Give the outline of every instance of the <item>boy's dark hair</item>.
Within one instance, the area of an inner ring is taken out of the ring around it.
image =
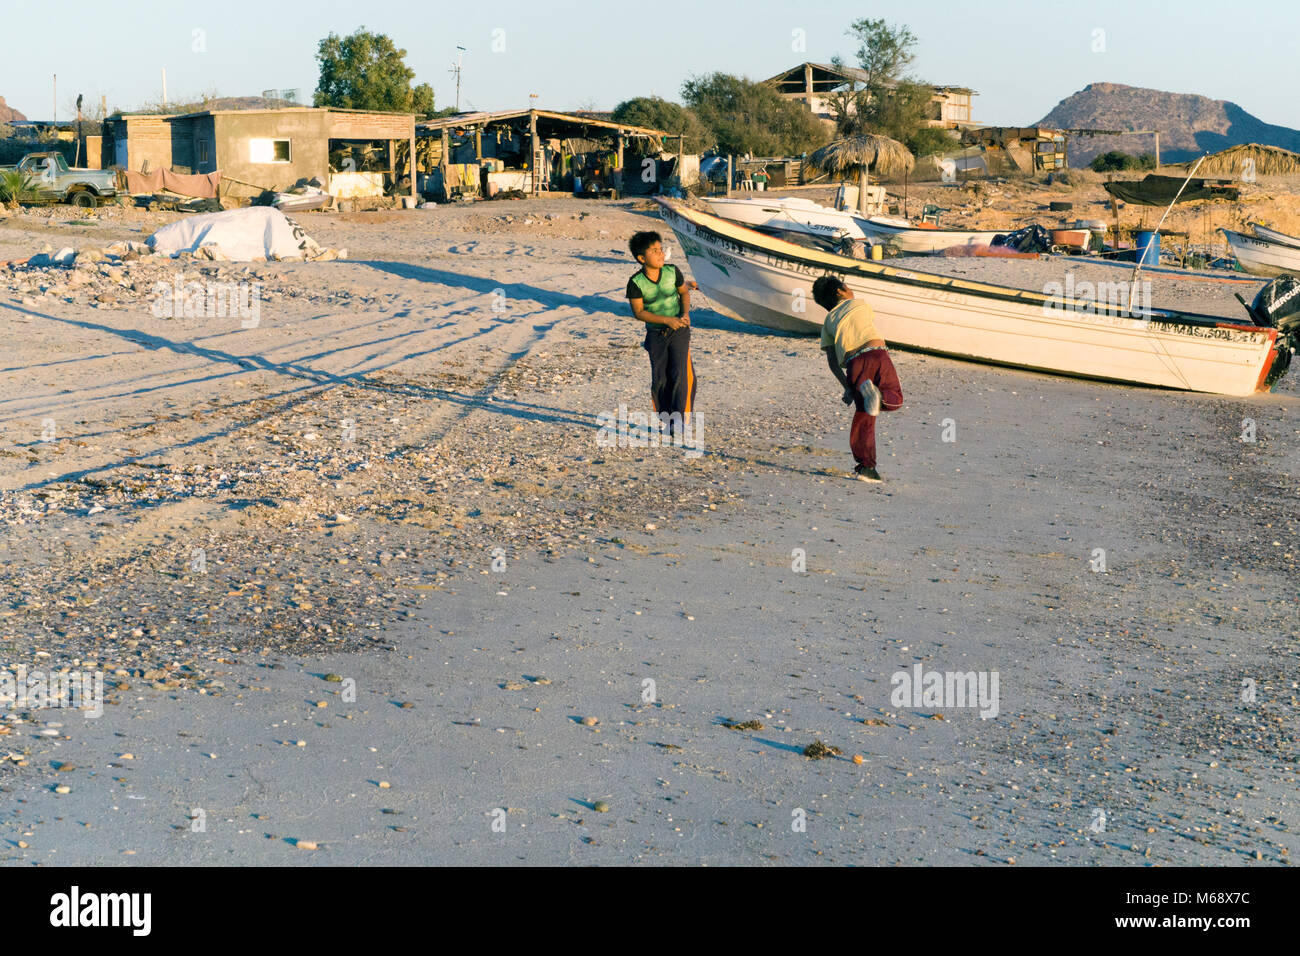
[[[815,302],[827,311],[833,310],[839,301],[839,292],[847,286],[836,276],[824,275],[814,282],[812,291]]]
[[[634,234],[629,241],[629,247],[633,256],[638,259],[645,254],[648,248],[653,244],[662,241],[660,234],[654,231],[642,231]]]

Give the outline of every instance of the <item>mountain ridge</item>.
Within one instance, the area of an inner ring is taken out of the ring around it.
[[[1124,130],[1159,129],[1162,162],[1182,162],[1239,144],[1260,143],[1300,152],[1300,131],[1260,120],[1235,103],[1195,94],[1185,94],[1097,81],[1061,100],[1049,113],[1033,125],[1062,129],[1094,128]],[[1085,165],[1096,155],[1112,150],[1135,154],[1155,152],[1153,136],[1073,136],[1069,140],[1070,164],[1076,168]]]

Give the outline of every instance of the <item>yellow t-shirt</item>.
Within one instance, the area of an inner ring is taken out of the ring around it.
[[[840,303],[827,314],[822,328],[820,344],[823,351],[830,351],[833,347],[839,365],[845,368],[847,355],[876,339],[882,339],[874,323],[874,312],[866,302],[860,299],[849,299]]]

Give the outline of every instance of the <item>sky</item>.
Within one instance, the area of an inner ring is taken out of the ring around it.
[[[58,118],[70,118],[78,92],[93,104],[106,95],[109,109],[135,109],[161,99],[164,68],[170,101],[194,101],[204,94],[247,97],[269,89],[297,88],[308,103],[317,81],[316,46],[327,33],[347,34],[362,26],[391,36],[419,81],[432,84],[439,108],[455,104],[456,45],[464,46],[460,108],[611,109],[625,98],[651,94],[678,101],[686,78],[719,70],[762,80],[805,61],[826,62],[837,52],[853,63],[855,46],[845,31],[856,18],[880,18],[906,26],[918,37],[914,73],[926,82],[974,88],[973,120],[992,125],[1029,125],[1046,115],[1058,102],[1092,82],[1113,82],[1230,100],[1266,122],[1300,129],[1300,67],[1292,47],[1300,29],[1300,5],[1291,0],[1256,0],[1236,5],[1200,0],[1096,0],[1063,4],[1055,0],[928,0],[924,4],[842,2],[838,0],[615,3],[522,0],[359,3],[346,0],[221,0],[215,3],[58,0],[59,20],[94,24],[93,30],[30,30],[20,43],[8,42],[0,69],[0,97],[32,119],[50,119],[56,73]],[[27,10],[18,0],[0,0],[0,9]]]

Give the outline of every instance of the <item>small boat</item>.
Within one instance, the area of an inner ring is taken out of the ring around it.
[[[1250,226],[1257,237],[1265,240],[1292,246],[1300,247],[1300,238],[1291,236],[1266,227],[1261,224],[1251,222]]]
[[[777,229],[828,236],[894,244],[902,254],[933,254],[955,246],[990,245],[994,238],[1009,231],[971,231],[939,228],[931,224],[919,224],[905,219],[882,216],[862,216],[820,205],[804,198],[732,198],[710,197],[702,200],[713,214],[725,219],[758,229]]]
[[[709,197],[702,200],[715,216],[759,229],[776,229],[839,238],[845,236],[854,239],[865,239],[869,236],[862,226],[863,220],[849,212],[823,206],[804,198],[755,198]]]
[[[1289,324],[1283,330],[1255,321],[1148,308],[1129,310],[1126,296],[1090,301],[1060,290],[1055,295],[918,272],[799,246],[668,199],[659,198],[662,217],[677,236],[695,279],[712,304],[731,316],[766,327],[789,331],[819,332],[825,313],[811,298],[812,282],[821,275],[836,275],[873,308],[879,330],[891,345],[966,359],[1073,376],[1237,396],[1268,389],[1286,371],[1300,328]]]
[[[873,216],[859,221],[869,238],[894,244],[904,254],[918,255],[938,253],[950,248],[991,245],[996,237],[1008,234],[1011,230],[966,230],[939,228],[929,224],[916,224],[900,219],[878,216]]]
[[[1278,276],[1286,274],[1300,275],[1300,245],[1292,245],[1220,228],[1241,268],[1248,273],[1263,276]]]

